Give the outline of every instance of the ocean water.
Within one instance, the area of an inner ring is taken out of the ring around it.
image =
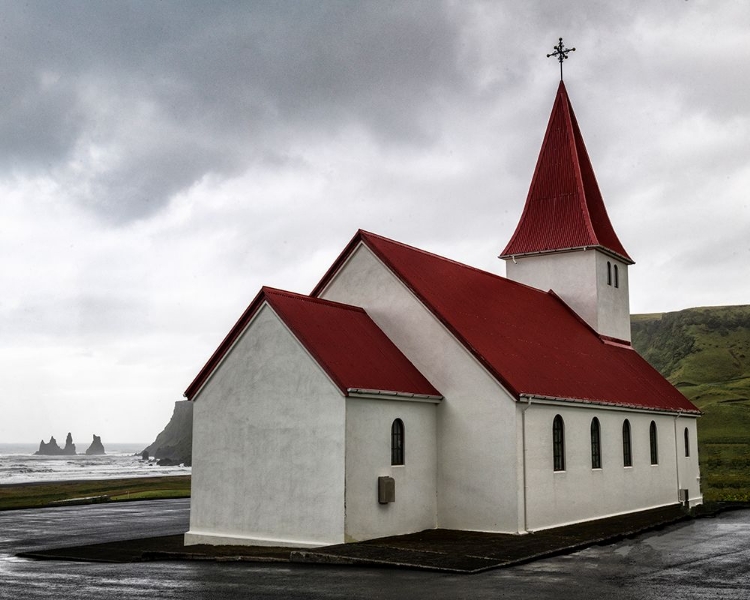
[[[104,444],[106,454],[102,456],[88,456],[84,454],[78,454],[74,456],[34,456],[40,444],[12,444],[0,443],[0,485],[52,481],[106,479],[191,474],[191,467],[177,466],[159,466],[152,462],[141,461],[139,454],[149,443],[115,444]]]

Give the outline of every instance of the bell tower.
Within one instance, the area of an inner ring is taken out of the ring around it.
[[[547,291],[551,289],[600,335],[629,343],[631,339],[628,278],[628,267],[634,263],[621,244],[611,224],[564,84],[561,79],[520,222],[510,241],[500,256],[506,263],[507,278]]]

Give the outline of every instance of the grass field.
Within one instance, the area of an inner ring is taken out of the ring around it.
[[[632,319],[633,345],[644,357],[704,412],[698,423],[698,438],[702,480],[701,485],[705,501],[750,501],[750,306],[727,306],[689,309],[674,313],[634,315]]]
[[[22,484],[0,486],[0,510],[46,507],[57,501],[104,496],[108,496],[110,501],[123,501],[149,499],[184,498],[190,496],[190,487],[191,479],[189,475],[123,479],[59,482]]]

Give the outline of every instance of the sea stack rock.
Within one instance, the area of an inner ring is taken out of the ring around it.
[[[46,443],[42,440],[40,443],[39,451],[35,452],[35,455],[63,455],[63,450],[58,445],[53,435],[48,443]]]
[[[92,443],[86,451],[86,455],[105,455],[105,450],[102,444],[100,437],[94,434]]]
[[[67,455],[76,455],[76,449],[75,445],[72,440],[72,436],[70,432],[68,432],[66,440],[66,444],[63,450],[62,449],[62,454]]]

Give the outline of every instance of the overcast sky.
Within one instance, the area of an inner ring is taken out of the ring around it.
[[[486,2],[79,2],[0,2],[0,442],[35,441],[72,434],[82,452],[96,432],[106,442],[151,441],[170,418],[173,405],[263,284],[308,293],[359,227],[504,275],[498,256],[518,223],[559,79],[558,63],[546,57],[561,36],[575,51],[565,63],[565,80],[614,228],[636,265],[630,268],[632,312],[672,311],[696,305],[750,304],[750,3],[683,0],[643,2],[546,1]]]

